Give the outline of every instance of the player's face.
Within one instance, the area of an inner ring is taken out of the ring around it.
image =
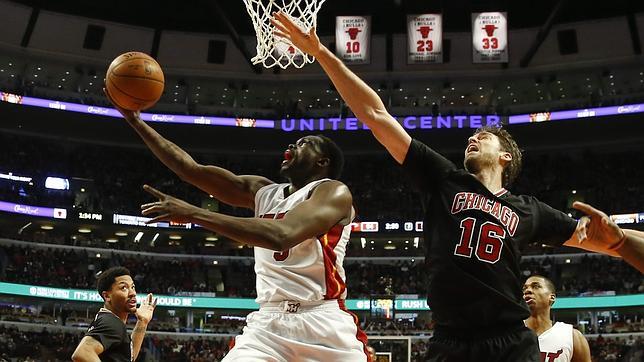
[[[288,178],[300,173],[308,173],[321,158],[321,154],[319,144],[321,141],[318,137],[312,136],[307,136],[302,138],[301,138],[294,144],[290,144],[284,153],[284,159],[281,165],[280,174]]]
[[[114,308],[118,310],[130,313],[135,313],[137,309],[136,305],[137,303],[135,286],[131,276],[127,275],[116,277],[109,294],[109,301]]]
[[[466,170],[471,173],[476,174],[488,167],[493,167],[498,164],[503,156],[507,157],[509,153],[502,151],[500,142],[497,136],[488,132],[480,132],[470,137],[469,136],[465,152],[464,165]]]
[[[525,281],[523,288],[523,296],[528,306],[531,310],[542,309],[550,307],[552,301],[554,301],[554,294],[548,287],[544,279],[539,277],[530,277]]]

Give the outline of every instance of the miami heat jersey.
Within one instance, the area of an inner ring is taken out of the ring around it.
[[[287,251],[279,252],[259,247],[254,247],[257,296],[256,302],[260,303],[288,301],[313,302],[328,299],[344,299],[346,295],[346,281],[343,262],[351,230],[350,223],[344,226],[338,224],[322,235],[305,240]],[[320,179],[312,182],[286,197],[289,184],[272,184],[259,189],[255,196],[255,216],[262,218],[279,219],[299,204],[309,198],[315,187],[329,179]]]
[[[570,362],[573,354],[573,330],[572,325],[561,322],[557,322],[549,329],[540,335],[538,336],[542,362]]]

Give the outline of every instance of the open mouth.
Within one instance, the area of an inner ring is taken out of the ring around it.
[[[478,145],[477,147],[475,144],[472,144],[468,146],[466,150],[466,153],[474,152],[479,151]]]
[[[132,300],[129,300],[127,303],[128,307],[132,308],[136,308],[137,303],[136,299]]]
[[[524,296],[524,300],[527,304],[534,303],[534,298],[530,296]]]
[[[291,161],[293,159],[293,155],[291,151],[292,150],[286,150],[284,153],[284,160],[282,161],[282,165],[284,165]]]

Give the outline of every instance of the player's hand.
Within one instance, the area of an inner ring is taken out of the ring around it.
[[[290,16],[281,11],[273,14],[271,22],[275,26],[274,35],[288,40],[296,47],[302,51],[315,57],[320,53],[323,48],[317,35],[315,27],[313,27],[307,31],[295,23]]]
[[[153,313],[157,303],[157,299],[153,298],[153,294],[149,293],[145,299],[143,300],[141,304],[137,309],[135,314],[137,318],[137,320],[147,324],[150,322],[153,316]]]
[[[165,194],[154,188],[148,185],[143,185],[144,190],[160,200],[159,201],[141,205],[142,215],[147,216],[153,214],[159,215],[146,222],[148,224],[155,223],[161,221],[172,221],[180,223],[186,223],[190,222],[189,217],[194,214],[197,207],[175,197]]]
[[[141,121],[140,116],[140,111],[132,111],[124,109],[118,106],[111,97],[109,93],[106,88],[103,88],[103,91],[107,98],[112,104],[115,109],[117,109],[130,124],[137,121]]]
[[[581,217],[576,232],[579,244],[587,243],[591,245],[595,245],[601,248],[609,248],[616,245],[622,241],[625,236],[624,231],[610,219],[608,215],[601,211],[589,205],[582,202],[577,201],[572,204],[572,207],[583,212],[588,216]]]

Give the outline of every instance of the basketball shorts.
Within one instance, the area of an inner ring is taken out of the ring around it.
[[[437,327],[427,347],[427,360],[438,362],[460,362],[475,361],[498,362],[541,362],[538,340],[537,335],[522,323],[516,325],[490,330],[467,331],[461,333],[443,328]]]
[[[333,362],[369,362],[365,348],[367,341],[366,334],[359,328],[357,316],[347,311],[342,300],[331,300],[310,304],[295,302],[267,303],[262,305],[259,311],[249,314],[242,335],[236,337],[232,348],[222,361],[229,362],[311,362],[316,361]]]

